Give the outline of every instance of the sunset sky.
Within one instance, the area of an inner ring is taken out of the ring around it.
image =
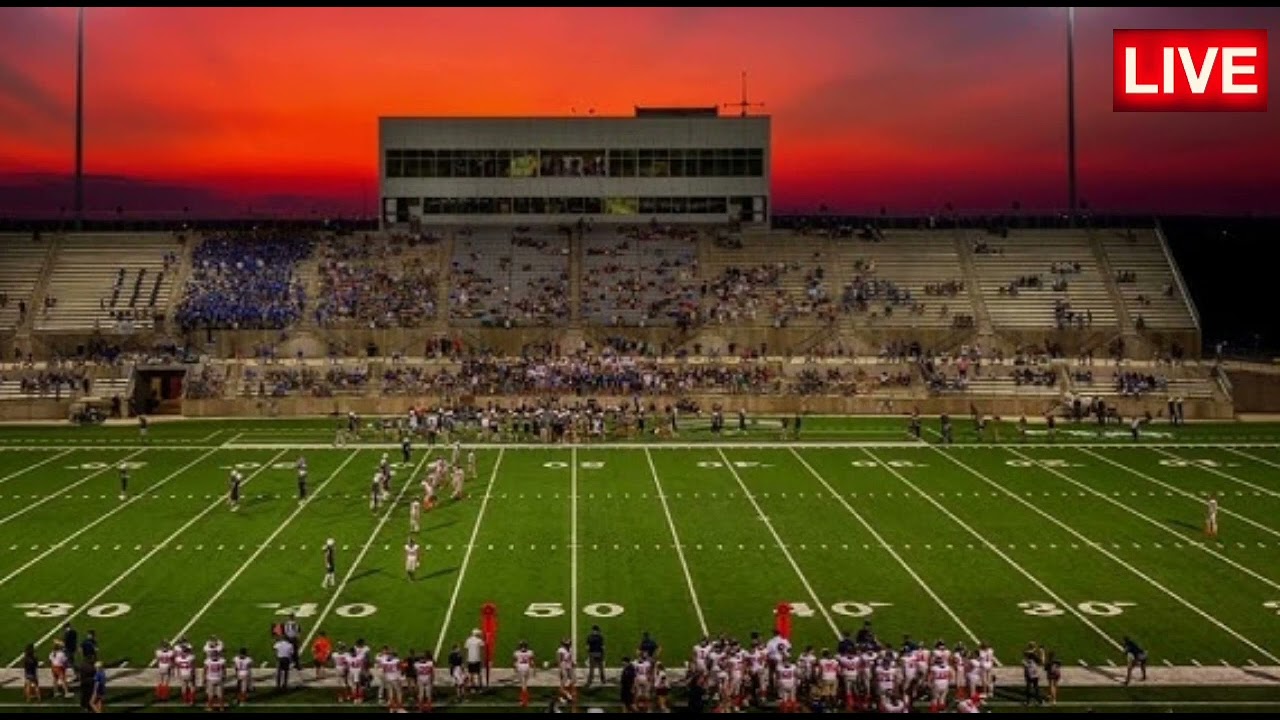
[[[748,71],[751,94],[773,118],[774,207],[778,212],[816,209],[930,211],[950,202],[963,209],[1065,208],[1065,8],[959,9],[225,9],[92,8],[86,19],[86,172],[94,176],[86,203],[92,211],[123,206],[136,213],[175,211],[188,204],[195,214],[232,214],[249,207],[287,212],[372,213],[376,200],[376,118],[380,115],[508,115],[629,114],[634,105],[707,105],[738,100],[740,71]],[[1075,17],[1080,194],[1097,211],[1280,212],[1280,109],[1276,99],[1278,9],[1081,8]],[[74,9],[1,8],[0,13],[0,214],[54,213],[71,202],[65,177],[73,166],[75,15]],[[1267,113],[1112,113],[1111,30],[1123,28],[1242,27],[1270,30],[1272,96]]]

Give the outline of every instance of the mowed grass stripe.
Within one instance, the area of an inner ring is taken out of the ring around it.
[[[1058,491],[1027,499],[1042,500],[1048,509],[1061,508],[1067,513],[1085,512],[1097,539],[1120,545],[1116,550],[1172,550],[1178,555],[1180,567],[1185,567],[1184,558],[1191,563],[1220,563],[1269,588],[1274,593],[1280,593],[1280,545],[1277,538],[1237,518],[1231,518],[1219,510],[1219,522],[1231,520],[1234,532],[1229,542],[1209,540],[1204,533],[1204,520],[1207,514],[1204,500],[1173,493],[1155,492],[1160,487],[1150,485],[1122,463],[1107,462],[1105,458],[1070,453],[1065,468],[1038,462],[1036,451],[1023,452],[1010,449],[1017,457],[1035,462],[1038,469],[1028,471],[1035,475],[1046,472],[1067,483]],[[1119,517],[1115,510],[1128,514],[1129,521],[1118,527],[1109,522]],[[1100,502],[1107,506],[1102,513],[1094,512]],[[1247,542],[1245,548],[1238,548],[1236,542]]]
[[[5,485],[16,478],[26,475],[69,455],[74,450],[69,448],[56,451],[46,450],[31,452],[22,452],[14,451],[0,452],[0,493],[9,491]]]
[[[1185,477],[1185,473],[1170,473],[1154,469],[1150,473],[1130,464],[1121,463],[1108,456],[1089,449],[1078,449],[1094,461],[1123,470],[1129,476],[1139,478],[1149,483],[1147,494],[1149,498],[1152,493],[1167,496],[1175,495],[1196,505],[1207,515],[1207,502],[1210,492],[1218,493],[1217,488],[1207,488],[1202,480]],[[1249,516],[1257,512],[1250,510],[1256,505],[1246,500],[1241,502],[1238,495],[1232,503],[1233,498],[1221,496],[1219,506],[1219,517],[1224,520],[1234,519],[1270,537],[1271,542],[1280,541],[1280,531],[1265,522],[1261,522]],[[1129,462],[1136,460],[1130,455]],[[1130,489],[1131,494],[1138,491]],[[1224,506],[1223,500],[1229,501]],[[1176,477],[1181,480],[1172,481]]]
[[[96,530],[93,535],[103,537],[102,550],[86,556],[97,572],[97,557],[114,569],[121,562],[134,562],[115,574],[107,591],[92,604],[124,603],[131,609],[115,618],[92,619],[92,627],[98,630],[107,657],[118,657],[135,665],[145,665],[151,659],[156,643],[177,627],[165,627],[191,615],[231,575],[288,513],[295,509],[296,484],[291,459],[283,450],[265,457],[243,452],[218,452],[192,473],[191,500],[182,495],[183,522],[163,525],[169,532],[152,533],[134,543]],[[152,527],[160,507],[173,500],[153,500],[148,496],[117,517],[132,516],[132,521],[141,527]],[[233,513],[226,504],[229,473],[238,464],[244,479],[241,486],[241,510]],[[312,472],[328,473],[331,467],[323,462],[312,465]],[[84,549],[88,535],[80,541]]]
[[[118,462],[132,453],[123,451],[84,451],[69,454],[10,485],[9,492],[0,492],[3,511],[27,510],[25,514],[14,521],[0,526],[0,572],[8,574],[90,521],[105,509],[119,504]],[[163,455],[151,453],[145,456],[135,456],[132,461],[146,463],[142,469],[132,471],[134,476],[142,475],[141,481],[158,480],[173,467],[180,466],[186,454],[172,458],[176,465]],[[88,478],[88,482],[68,492],[67,488]],[[26,492],[15,492],[24,484]],[[35,531],[47,528],[47,532]]]
[[[113,508],[99,514],[89,523],[80,525],[74,532],[64,536],[57,542],[0,578],[0,586],[7,584],[28,569],[58,551],[70,545],[83,535],[120,513],[130,510],[134,504],[146,500],[146,491],[157,491],[170,483],[180,479],[183,475],[214,454],[216,450],[209,450],[169,473],[159,480],[139,489],[141,494],[130,494]]]
[[[299,498],[298,507],[282,520],[275,530],[258,544],[257,549],[245,559],[241,566],[232,573],[217,590],[171,638],[169,642],[178,642],[208,611],[261,556],[269,550],[279,537],[305,511],[316,506],[319,501],[323,500],[325,491],[359,455],[359,450],[353,451],[316,486],[307,488],[306,498]],[[312,479],[308,465],[308,482]]]
[[[0,513],[0,530],[21,518],[23,525],[40,522],[38,513],[63,513],[78,500],[87,503],[91,500],[94,507],[100,507],[103,498],[102,483],[94,481],[105,476],[116,480],[118,470],[114,465],[118,462],[130,461],[139,457],[145,450],[134,450],[118,457],[110,455],[111,461],[101,466],[96,465],[90,468],[72,467],[65,468],[76,474],[74,479],[66,479],[53,475],[54,479],[42,474],[28,475],[29,480],[19,480],[9,487],[9,494],[18,495],[17,502],[7,506]],[[23,499],[23,490],[28,485],[32,491]],[[118,481],[115,486],[116,491],[112,496],[118,495]]]
[[[392,482],[393,487],[398,486],[399,490],[392,490],[393,497],[382,501],[386,504],[373,508],[371,499],[371,511],[377,515],[378,519],[354,558],[344,561],[348,564],[345,574],[335,568],[337,574],[341,576],[311,628],[307,631],[302,643],[303,648],[310,647],[312,641],[323,628],[326,620],[344,594],[362,563],[378,542],[385,538],[389,522],[415,484],[402,479],[398,482]],[[423,453],[418,461],[413,466],[410,477],[416,477],[421,473],[430,457],[430,453]],[[374,606],[370,605],[361,611],[372,610]],[[389,544],[384,543],[386,550],[390,549]],[[372,478],[369,485],[372,489]]]
[[[1186,456],[1192,454],[1184,451],[1176,453],[1162,448],[1152,448],[1152,451],[1170,461],[1184,461],[1204,472],[1212,474],[1228,482],[1236,492],[1245,493],[1255,493],[1262,497],[1280,501],[1280,489],[1272,488],[1267,485],[1254,482],[1223,470],[1222,466],[1236,467],[1239,463],[1216,461],[1209,458],[1198,458],[1187,461]]]
[[[152,550],[156,544],[211,504],[204,496],[221,497],[224,487],[225,470],[220,467],[247,454],[220,451],[203,460],[165,488],[163,500],[153,500],[150,494],[82,535],[60,551],[24,571],[19,580],[0,587],[0,616],[6,620],[4,636],[27,642],[38,636],[49,623],[61,618]],[[29,528],[28,540],[65,537],[93,521],[104,508],[116,509],[121,502],[112,496],[105,500],[95,500],[98,510],[52,516]],[[145,471],[151,473],[171,472],[181,466],[183,459],[197,452],[147,453]],[[48,603],[63,606],[63,611],[14,608],[18,603]],[[5,567],[10,573],[23,563],[11,563],[8,553],[0,553]],[[127,614],[110,622],[128,629],[132,619]],[[181,500],[168,500],[168,490],[185,490]],[[24,563],[40,554],[37,550],[20,555]],[[264,461],[271,456],[261,451],[260,456]],[[186,492],[199,499],[186,499]]]
[[[666,495],[708,626],[713,634],[725,633],[743,640],[754,630],[767,637],[773,625],[774,610],[779,603],[805,601],[808,593],[755,510],[714,448],[673,449],[653,447],[651,453]],[[797,637],[812,637],[816,643],[832,636],[832,630],[815,609],[813,616],[793,619],[793,631]],[[682,658],[689,648],[679,648]]]
[[[704,632],[673,539],[644,449],[629,450],[578,450],[578,517],[579,656],[585,659],[585,638],[592,625],[599,625],[605,636],[607,660],[615,666],[621,655],[633,652],[646,630],[665,648],[663,659],[670,664],[682,659],[686,651]]]
[[[1088,544],[1006,496],[928,447],[917,450],[878,451],[868,455],[897,466],[891,469],[976,531],[1020,570],[1039,580],[1056,598],[1042,591],[1022,599],[1019,606],[991,611],[1020,612],[1035,619],[1054,619],[1068,614],[1101,631],[1113,643],[1128,634],[1138,638],[1166,636],[1170,623],[1199,624],[1199,617],[1117,565],[1101,561]],[[1175,637],[1151,657],[1165,657],[1185,665],[1190,658],[1214,652],[1239,652],[1233,641],[1213,632],[1203,643],[1195,639]],[[1096,665],[1104,660],[1074,652],[1070,639],[1045,633],[1038,638],[1054,647],[1065,660],[1072,656]],[[1097,604],[1133,601],[1138,610],[1121,608],[1115,615],[1105,614],[1111,607]],[[966,457],[989,450],[976,447],[941,451]]]
[[[895,550],[883,547],[870,530],[860,524],[792,452],[777,450],[725,453],[756,499],[761,504],[842,632],[855,632],[865,621],[872,621],[884,637],[897,640],[905,633],[975,642],[974,636],[930,599],[895,556]],[[822,648],[828,644],[830,635],[805,638],[805,642]]]
[[[424,616],[443,611],[435,603],[410,592],[390,593],[390,589],[404,584],[402,547],[408,532],[407,504],[421,495],[420,481],[426,469],[414,475],[412,470],[424,457],[425,449],[415,449],[409,466],[393,467],[392,493],[397,495],[405,482],[410,485],[385,525],[321,627],[318,617],[335,590],[320,588],[324,573],[323,544],[332,537],[337,548],[338,580],[343,579],[380,517],[369,510],[369,487],[381,454],[365,449],[337,480],[345,497],[341,502],[314,504],[273,543],[289,548],[285,553],[267,552],[245,572],[232,592],[216,603],[190,633],[197,637],[245,625],[245,619],[251,617],[250,636],[258,647],[257,654],[269,658],[269,638],[259,630],[267,623],[284,620],[290,609],[296,611],[304,633],[322,630],[334,641],[354,642],[356,636],[337,632],[351,627],[371,640],[382,637],[399,642],[401,637],[415,637]],[[424,550],[432,541],[433,527],[444,522],[435,512],[422,514],[422,575],[429,573],[434,550]],[[335,611],[363,601],[371,602],[377,611],[366,617],[348,620]],[[378,591],[365,593],[366,584],[378,583]],[[393,634],[383,630],[393,624],[404,629]],[[433,453],[425,458],[428,464],[440,455]],[[391,459],[401,460],[396,452]],[[381,537],[390,541],[379,544]]]
[[[1142,495],[1136,498],[1124,490],[1133,486],[1133,475],[1106,463],[1100,467],[1088,464],[1090,458],[1069,458],[1074,466],[1063,470],[1049,468],[1036,472],[1060,473],[1102,495],[1062,498],[1056,492],[1048,498],[1027,498],[1098,540],[1109,550],[1248,639],[1274,654],[1274,610],[1264,605],[1280,595],[1280,584],[1275,581],[1280,554],[1273,546],[1259,548],[1252,544],[1240,549],[1236,543],[1243,533],[1256,538],[1265,537],[1249,526],[1233,526],[1234,534],[1211,543],[1202,536],[1203,508],[1176,497]],[[1115,507],[1118,503],[1137,513],[1146,506],[1147,518],[1154,514],[1166,518],[1159,528]],[[1263,662],[1261,654],[1247,659]],[[1228,520],[1220,514],[1220,522]]]
[[[1205,448],[1192,451],[1175,451],[1173,457],[1161,454],[1147,453],[1124,456],[1125,461],[1138,469],[1157,468],[1183,482],[1194,483],[1203,488],[1217,492],[1223,502],[1240,506],[1246,504],[1255,513],[1255,519],[1267,519],[1274,528],[1280,526],[1280,489],[1280,471],[1260,461],[1233,454],[1222,448]]]
[[[1111,645],[1068,612],[1047,616],[1028,616],[1018,604],[1032,600],[1052,600],[1025,575],[940,509],[860,450],[800,450],[800,453],[875,529],[982,640],[989,642],[1003,662],[1014,662],[1030,639],[1052,640],[1075,653],[1071,659],[1088,658],[1097,663],[1114,651]],[[918,587],[907,586],[890,596],[896,607],[886,608],[876,625],[895,641],[900,633],[909,633],[918,640],[947,640],[949,644],[965,639]],[[944,482],[950,468],[929,462],[926,455],[915,450],[907,461],[924,473],[938,474]],[[880,556],[872,555],[849,569],[849,576],[870,591],[879,589],[875,583],[862,583],[863,567],[884,562]],[[1053,580],[1033,565],[1026,568],[1052,588]],[[923,617],[884,622],[905,611]],[[842,537],[850,533],[842,524],[835,529]],[[870,552],[857,545],[857,551],[864,556]],[[983,525],[972,526],[982,534]]]
[[[134,644],[140,642],[145,635],[141,630],[156,616],[145,611],[135,614],[131,609],[141,595],[133,588],[121,588],[130,578],[157,579],[164,585],[164,594],[170,597],[181,594],[182,590],[201,574],[191,572],[192,564],[171,575],[156,571],[156,565],[149,565],[150,561],[165,552],[172,552],[173,544],[180,544],[185,534],[216,510],[222,505],[222,500],[213,500],[170,532],[154,537],[152,549],[147,551],[118,573],[86,600],[60,616],[45,633],[36,639],[36,645],[42,645],[59,632],[64,620],[77,618],[81,613],[91,612],[103,602],[129,603],[131,611],[115,616],[125,620],[119,624],[121,642],[117,650],[108,646],[101,648],[104,661],[114,652],[137,654]],[[97,578],[108,564],[114,571],[116,563],[98,563],[96,552],[88,556],[76,573],[65,573],[56,582],[58,586],[74,588],[65,590],[65,596],[80,598],[97,587],[96,580],[86,585],[84,577],[89,576]],[[246,474],[244,486],[249,489],[275,459],[284,455],[282,451],[269,457],[258,470]],[[49,625],[51,618],[46,616],[33,622]],[[102,553],[102,557],[114,560],[113,551]],[[147,517],[134,520],[140,524],[146,524]],[[24,628],[29,626],[33,619],[25,618]],[[55,583],[37,585],[46,588],[53,587]],[[143,575],[134,575],[140,569],[144,569]],[[91,573],[84,569],[93,568]]]
[[[1172,600],[1200,620],[1191,623],[1205,629],[1203,640],[1221,636],[1231,641],[1216,658],[1227,658],[1242,663],[1246,657],[1261,655],[1269,661],[1280,662],[1268,651],[1204,608],[1214,608],[1217,603],[1210,603],[1202,607],[1181,594],[1178,590],[1191,591],[1189,587],[1172,588],[1147,572],[1140,561],[1135,563],[1103,543],[1099,530],[1094,524],[1104,518],[1109,520],[1108,526],[1121,526],[1132,532],[1140,532],[1139,525],[1131,516],[1119,517],[1122,511],[1099,501],[1092,512],[1076,512],[1070,516],[1073,522],[1091,529],[1092,535],[1084,533],[1071,524],[1037,506],[1031,499],[1036,495],[1029,482],[1042,491],[1047,486],[1056,490],[1057,486],[1044,470],[1029,472],[1021,468],[1010,468],[1007,463],[1008,453],[1004,449],[976,450],[968,452],[962,460],[958,453],[936,449],[936,456],[945,457],[982,482],[985,486],[1068,533],[1074,541],[1088,546],[1099,575],[1104,568],[1114,567],[1127,574],[1131,585],[1143,584]],[[1194,555],[1188,555],[1182,562],[1208,572],[1218,571],[1218,567],[1199,562]],[[988,472],[1002,472],[1002,482],[995,481]],[[1161,633],[1153,632],[1147,637],[1161,637]],[[1032,496],[1024,496],[1024,492],[1033,492]],[[1139,613],[1129,613],[1130,619]],[[1214,627],[1206,628],[1204,621]]]
[[[1224,632],[1233,631],[1257,644],[1255,661],[1262,661],[1261,648],[1275,653],[1270,640],[1275,618],[1264,604],[1280,594],[1280,585],[1275,579],[1275,550],[1250,546],[1237,551],[1233,544],[1207,543],[1200,526],[1204,511],[1178,497],[1129,495],[1138,479],[1111,465],[1098,465],[1087,457],[1067,456],[1069,468],[1061,469],[1037,464],[1006,484],[1011,491],[1019,492],[1036,505],[1102,543],[1102,547],[1226,626]],[[1048,486],[1048,497],[1027,489],[1042,486],[1046,474],[1060,481],[1059,487]],[[1056,489],[1074,492],[1065,498]]]
[[[458,599],[490,502],[496,499],[493,490],[506,452],[500,449],[490,468],[486,468],[488,481],[480,487],[480,473],[470,479],[473,485],[472,490],[465,490],[463,497],[452,499],[454,509],[463,504],[467,496],[474,497],[479,496],[479,503],[464,504],[469,508],[479,508],[473,513],[463,510],[464,515],[474,515],[470,533],[461,539],[466,543],[461,546],[461,561],[457,567],[446,566],[428,575],[426,579],[455,577],[444,607],[443,618],[439,623],[440,629],[431,652],[436,658],[442,653],[448,630],[457,606]],[[449,585],[444,582],[431,582],[426,589],[442,594]],[[453,559],[449,546],[445,544],[446,552],[440,554],[447,562]],[[422,644],[424,649],[429,646]],[[413,655],[412,647],[409,654]],[[429,633],[423,636],[429,638]]]
[[[481,608],[487,602],[496,604],[498,616],[498,641],[493,655],[495,664],[507,665],[518,641],[524,638],[543,660],[551,657],[560,640],[570,634],[571,571],[570,552],[570,450],[549,448],[506,452],[491,492],[499,496],[491,502],[476,540],[465,580],[460,587],[454,612],[447,629],[442,655],[455,643],[461,643],[473,629],[479,629]],[[479,502],[474,496],[465,502]]]

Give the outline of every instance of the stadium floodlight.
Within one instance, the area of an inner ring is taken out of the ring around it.
[[[1068,218],[1070,223],[1074,224],[1077,207],[1076,139],[1075,122],[1074,81],[1074,52],[1073,48],[1074,24],[1074,7],[1067,7],[1067,43],[1066,47],[1067,91],[1068,168]]]
[[[74,196],[73,211],[76,230],[82,230],[84,209],[83,203],[83,91],[84,43],[84,7],[77,7],[77,42],[75,102],[75,143]]]

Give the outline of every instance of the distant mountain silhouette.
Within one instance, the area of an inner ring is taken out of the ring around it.
[[[351,216],[359,212],[364,198],[346,188],[329,193],[269,193],[251,195],[215,188],[111,175],[85,175],[85,193],[86,218],[225,218],[243,218],[253,216],[288,218]],[[72,176],[46,173],[17,173],[0,176],[0,218],[55,218],[70,215],[73,202],[74,183]]]

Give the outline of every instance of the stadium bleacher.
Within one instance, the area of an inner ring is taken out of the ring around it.
[[[465,229],[455,234],[450,279],[450,319],[461,324],[500,327],[510,325],[563,325],[569,318],[569,235],[565,229],[523,226],[516,228],[491,228]]]
[[[1100,231],[1101,244],[1111,266],[1117,277],[1117,285],[1131,320],[1136,325],[1140,317],[1145,327],[1153,329],[1195,329],[1195,321],[1189,304],[1175,278],[1173,268],[1154,232],[1149,229],[1130,234],[1118,231]]]
[[[35,300],[34,295],[49,249],[49,241],[33,242],[30,236],[0,235],[0,330],[12,329],[28,317]],[[28,315],[23,314],[23,307]]]
[[[151,327],[157,312],[163,313],[171,297],[180,247],[173,235],[161,234],[132,235],[81,235],[62,239],[57,247],[45,295],[45,305],[37,312],[35,324],[37,330],[144,329]]]
[[[1115,305],[1098,267],[1098,262],[1087,235],[1079,231],[1047,230],[1014,232],[1003,238],[992,238],[975,235],[970,238],[971,250],[980,288],[995,328],[1027,329],[1049,327],[1061,327],[1081,329],[1119,327]]]
[[[697,309],[699,268],[697,254],[698,231],[678,228],[653,228],[646,226],[629,226],[624,228],[595,230],[584,239],[581,287],[581,318],[586,322],[607,326],[671,325]]]

